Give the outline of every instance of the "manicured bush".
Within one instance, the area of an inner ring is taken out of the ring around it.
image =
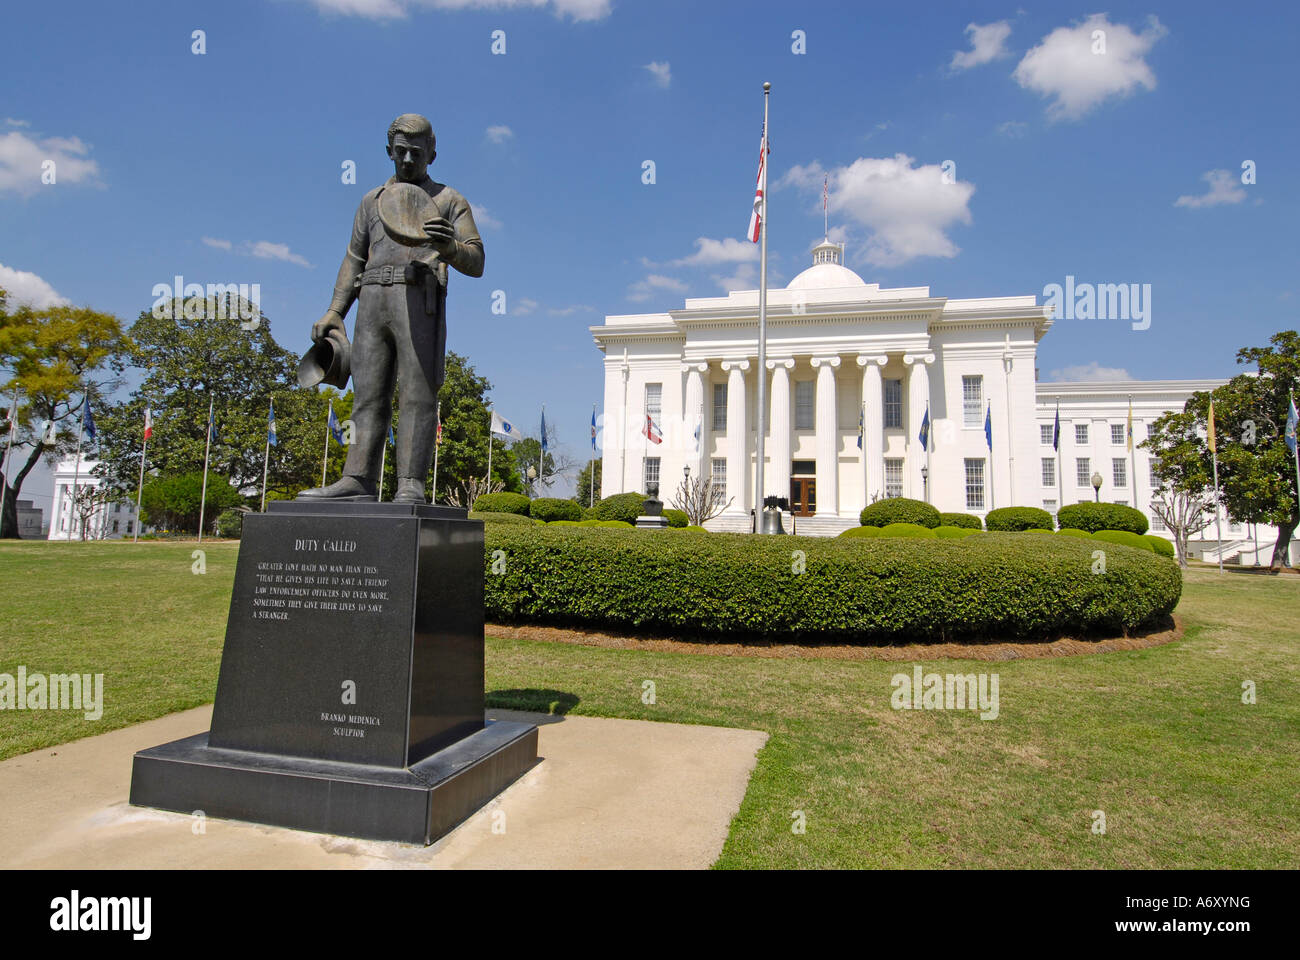
[[[626,529],[635,528],[635,524],[627,521],[614,519],[610,520],[598,520],[596,526],[605,528]]]
[[[1089,531],[1072,528],[1067,527],[1056,531],[1060,534],[1078,538],[1091,539],[1092,535]]]
[[[941,525],[979,530],[983,529],[983,524],[979,516],[965,513],[944,512],[940,514]]]
[[[942,525],[933,529],[933,532],[937,537],[947,539],[959,539],[979,533],[978,529],[962,526]]]
[[[597,526],[602,522],[591,518],[585,518],[579,522],[579,525],[587,527]]]
[[[1061,507],[1057,516],[1059,527],[1070,527],[1095,532],[1102,530],[1112,530],[1127,531],[1136,534],[1145,534],[1149,528],[1147,518],[1139,511],[1132,507],[1115,504],[1091,502],[1083,502]]]
[[[511,513],[471,510],[468,514],[468,518],[495,524],[505,524],[525,526],[533,526],[537,523],[529,517]]]
[[[1174,546],[1172,542],[1156,535],[1148,534],[1142,534],[1143,539],[1150,543],[1155,553],[1170,558],[1174,558],[1176,554]]]
[[[936,536],[934,529],[914,523],[900,523],[890,523],[880,529],[880,537],[927,538],[932,538]]]
[[[680,529],[694,532],[707,533],[709,532],[705,527],[697,525],[689,525]]]
[[[1156,549],[1141,535],[1127,531],[1115,530],[1102,530],[1092,534],[1093,539],[1103,541],[1120,544],[1153,553]]]
[[[634,524],[637,517],[643,514],[646,495],[639,493],[624,493],[614,495],[601,500],[585,512],[585,517],[598,520],[619,520]]]
[[[546,526],[560,526],[577,527],[581,525],[580,521],[565,519],[559,519],[561,520],[546,521]]]
[[[525,495],[503,491],[481,495],[474,502],[471,509],[476,512],[492,512],[516,514],[529,516],[530,499]]]
[[[1064,537],[1027,537],[1017,534],[985,533],[953,542],[925,539],[843,537],[659,536],[624,530],[586,529],[579,531],[488,525],[485,569],[498,549],[510,557],[503,572],[485,575],[485,613],[491,623],[529,622],[708,635],[776,638],[796,642],[1008,641],[1119,632],[1162,621],[1178,603],[1183,579],[1176,563],[1149,552],[1114,548],[1108,552],[1105,574],[1093,574],[1095,543]],[[791,573],[791,549],[805,551],[803,572]]]
[[[683,528],[689,525],[689,517],[686,512],[678,509],[670,508],[664,508],[663,515],[667,518],[669,527],[674,528]]]
[[[881,528],[874,526],[860,526],[856,528],[849,528],[841,532],[837,538],[873,538],[881,536]]]
[[[990,531],[1017,532],[1036,528],[1050,531],[1055,527],[1051,514],[1039,508],[1027,507],[1006,507],[990,511],[985,518],[986,528]]]
[[[231,508],[221,512],[216,521],[216,533],[218,537],[228,539],[240,539],[242,531],[242,520],[246,511],[235,508]]]
[[[576,522],[583,519],[583,509],[576,501],[554,498],[538,498],[531,501],[529,505],[529,516],[548,522],[563,520]]]
[[[908,498],[894,497],[877,501],[864,508],[860,514],[860,525],[884,527],[893,523],[911,523],[930,528],[938,527],[941,521],[939,511],[929,504]]]

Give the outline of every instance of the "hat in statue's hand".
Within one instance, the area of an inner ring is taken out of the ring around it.
[[[430,241],[422,226],[426,221],[438,215],[438,210],[432,198],[421,187],[410,183],[399,182],[385,187],[379,196],[377,206],[380,219],[387,233],[395,240],[407,246],[419,246]]]
[[[321,383],[341,389],[345,389],[350,376],[350,342],[342,331],[330,330],[327,336],[316,342],[303,357],[298,368],[298,382],[301,387],[311,387]]]

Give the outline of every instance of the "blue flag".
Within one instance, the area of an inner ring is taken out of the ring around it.
[[[984,430],[988,447],[991,453],[992,447],[991,407],[991,404],[987,409]]]
[[[590,428],[591,440],[591,447],[593,451],[597,451],[597,434],[596,409],[594,405],[591,420]],[[697,426],[696,437],[698,446],[698,428]]]
[[[269,411],[268,422],[268,443],[272,446],[277,446],[277,429],[273,404],[271,400]]]
[[[1059,400],[1056,409],[1053,437],[1053,450],[1059,452],[1060,428],[1059,405]]]
[[[544,411],[544,407],[543,406],[541,417],[541,424],[540,428],[541,436],[540,444],[543,457],[547,451],[547,435]]]
[[[390,424],[388,430],[387,442],[390,444],[395,444],[395,441],[393,429],[391,423]]]
[[[864,428],[864,409],[860,407],[858,430],[857,441],[857,445],[860,450],[863,446]]]
[[[1293,395],[1290,400],[1288,416],[1286,423],[1285,440],[1293,456],[1295,456],[1297,451],[1297,425],[1300,418],[1297,414],[1297,410]]]
[[[214,408],[210,408],[210,417],[208,427],[208,442],[210,446],[215,446],[217,442],[217,436],[215,428],[215,413]]]
[[[928,450],[928,445],[930,429],[930,420],[928,406],[927,404],[918,438],[923,448]]]
[[[342,445],[344,441],[343,431],[336,417],[331,405],[329,409],[328,421],[327,425],[330,432],[338,443]]]
[[[97,433],[92,414],[88,394],[84,400],[82,417],[84,429],[89,440],[94,441]]]

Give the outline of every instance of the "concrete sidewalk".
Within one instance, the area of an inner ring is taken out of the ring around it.
[[[756,731],[627,720],[551,716],[490,710],[490,717],[539,722],[539,752],[544,761],[439,842],[429,847],[350,839],[232,821],[212,820],[133,807],[127,803],[132,755],[138,750],[208,730],[210,705],[0,762],[0,848],[7,868],[282,868],[305,869],[358,868],[706,868],[718,857],[767,734]]]

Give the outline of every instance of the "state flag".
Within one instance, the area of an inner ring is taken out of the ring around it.
[[[500,435],[507,438],[516,440],[520,439],[521,435],[517,427],[511,422],[507,420],[495,411],[491,411],[491,433]]]
[[[766,184],[766,154],[770,152],[767,146],[765,127],[760,143],[760,153],[755,195],[747,234],[750,241],[755,243],[759,242],[762,228],[762,211],[763,201]]]
[[[651,442],[658,444],[662,442],[662,434],[654,421],[652,416],[647,413],[645,424],[641,432]]]
[[[151,408],[146,407],[144,413],[144,426],[143,439],[146,441],[151,439],[153,431],[152,416]]]

